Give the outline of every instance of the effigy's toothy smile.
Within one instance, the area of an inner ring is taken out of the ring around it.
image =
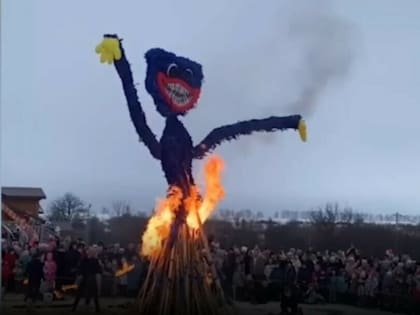
[[[185,106],[190,102],[192,98],[192,94],[189,92],[187,88],[178,83],[167,83],[166,88],[166,93],[168,96],[172,101],[172,102],[178,106]]]
[[[159,89],[162,95],[166,102],[171,108],[174,112],[181,113],[187,112],[189,110],[194,106],[198,99],[200,92],[200,90],[192,87],[187,83],[181,79],[173,77],[169,77],[160,71],[157,76],[157,81]]]

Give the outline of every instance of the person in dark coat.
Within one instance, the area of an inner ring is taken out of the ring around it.
[[[40,296],[40,291],[41,283],[43,279],[44,275],[43,268],[43,263],[41,262],[40,255],[37,250],[33,255],[31,260],[28,264],[26,270],[26,274],[28,281],[27,294],[26,292],[25,300],[26,302],[29,298],[34,304]]]
[[[66,252],[64,248],[60,243],[54,251],[53,250],[54,259],[57,265],[56,284],[56,288],[59,288],[66,284],[70,284],[71,282],[66,281],[68,276],[66,268],[67,267],[66,256]]]
[[[66,280],[67,280],[65,284],[70,284],[74,282],[76,276],[77,268],[79,264],[81,259],[81,255],[77,248],[77,243],[73,242],[65,255],[65,259],[66,267],[65,274]]]
[[[233,276],[236,269],[236,257],[233,248],[232,248],[230,249],[229,249],[228,253],[223,263],[223,272],[225,276],[224,282],[225,292],[228,297],[231,298],[233,297]]]
[[[246,252],[246,253],[243,259],[244,268],[245,276],[248,277],[250,276],[252,271],[252,267],[253,259],[251,255],[251,252],[248,248]]]
[[[292,264],[290,260],[288,260],[283,271],[283,285],[281,293],[281,313],[288,313],[289,309],[291,312],[291,314],[298,314],[299,309],[298,306],[298,294],[296,284],[297,276],[295,268]]]
[[[139,258],[136,254],[131,259],[131,263],[134,264],[134,268],[127,276],[127,282],[128,296],[131,297],[135,297],[137,294],[141,286],[141,278],[144,268],[144,264]]]
[[[99,300],[100,282],[102,270],[98,259],[96,255],[95,249],[89,248],[87,252],[87,256],[82,259],[78,273],[77,281],[78,287],[74,303],[73,302],[72,312],[75,312],[81,298],[84,295],[86,299],[85,302],[88,306],[92,297],[94,300],[96,312],[100,312]]]

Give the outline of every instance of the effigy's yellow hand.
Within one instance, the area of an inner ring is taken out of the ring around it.
[[[100,62],[103,63],[107,62],[105,63],[111,64],[116,60],[117,60],[121,59],[122,55],[122,54],[120,46],[120,41],[117,36],[113,36],[105,35],[104,38],[100,44],[96,46],[96,50],[95,48],[96,53],[100,55]]]
[[[300,120],[298,127],[299,134],[302,141],[305,142],[306,142],[307,138],[307,129],[306,124],[304,120]]]

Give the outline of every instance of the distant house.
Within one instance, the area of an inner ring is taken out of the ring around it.
[[[42,188],[30,187],[2,187],[1,191],[2,193],[2,207],[6,206],[15,212],[19,215],[24,216],[28,216],[35,219],[39,219],[39,214],[42,214],[42,209],[40,205],[40,201],[47,198]],[[5,219],[8,220],[7,216]]]
[[[31,231],[33,230],[39,234],[40,225],[45,221],[38,216],[43,212],[40,203],[41,200],[46,199],[46,196],[42,188],[32,187],[1,187],[2,197],[2,219],[5,224],[15,224],[22,228],[22,224],[26,227],[30,227]]]

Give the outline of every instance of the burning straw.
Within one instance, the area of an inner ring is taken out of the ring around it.
[[[228,306],[210,254],[208,243],[202,224],[210,216],[218,202],[223,198],[224,192],[221,182],[221,173],[223,169],[223,161],[216,157],[211,157],[207,162],[205,168],[206,194],[201,200],[197,187],[191,186],[187,195],[183,194],[180,188],[171,186],[167,198],[159,202],[154,215],[150,220],[147,228],[143,236],[142,255],[147,256],[150,260],[149,270],[144,284],[139,295],[139,308],[141,314],[160,315],[210,315],[227,314],[232,311]]]

